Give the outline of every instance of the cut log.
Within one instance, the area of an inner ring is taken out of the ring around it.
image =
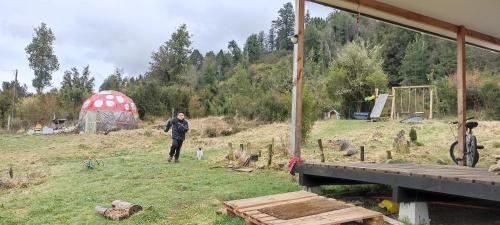
[[[112,202],[112,208],[115,209],[121,210],[125,210],[128,214],[130,216],[135,213],[142,210],[142,206],[138,205],[120,200],[116,200]]]
[[[105,217],[106,218],[117,221],[122,220],[130,216],[126,210],[118,209],[107,208],[100,206],[96,206],[95,210],[96,210],[97,213]]]
[[[101,206],[96,206],[95,208],[96,212],[104,216],[108,210],[112,210],[110,208],[106,208]]]

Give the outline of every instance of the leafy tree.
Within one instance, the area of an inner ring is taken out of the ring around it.
[[[428,84],[427,74],[429,74],[432,62],[432,59],[430,54],[431,50],[429,44],[422,35],[417,35],[415,39],[411,44],[407,46],[404,57],[402,60],[399,74],[403,79],[401,84],[408,85],[417,85]]]
[[[153,76],[158,78],[161,82],[165,84],[173,82],[179,81],[180,79],[179,75],[184,72],[189,62],[189,57],[191,53],[191,44],[190,35],[185,24],[180,25],[176,31],[172,34],[170,39],[155,52],[153,52],[152,57],[152,61],[150,64],[150,71],[149,73]]]
[[[91,77],[91,73],[89,68],[89,64],[83,68],[81,75],[76,67],[71,68],[71,70],[64,71],[63,80],[61,83],[61,89],[70,88],[75,88],[79,89],[84,92],[91,93],[94,87],[94,83],[95,79]]]
[[[115,71],[104,80],[99,89],[99,91],[108,90],[110,90],[121,91],[125,84],[125,81],[123,77],[123,69],[115,68]]]
[[[199,51],[198,49],[194,49],[189,58],[190,63],[195,66],[198,70],[201,69],[203,62],[203,56]]]
[[[91,95],[93,90],[94,84],[94,78],[90,74],[89,66],[88,65],[83,68],[81,75],[76,67],[71,68],[71,70],[64,71],[63,80],[61,83],[60,94],[62,98],[65,102],[73,107],[73,110],[76,110],[85,99]]]
[[[270,52],[274,51],[276,48],[276,32],[274,26],[271,26],[270,30],[269,31],[268,36],[266,40],[267,41],[266,44],[267,51]]]
[[[258,38],[258,35],[256,34],[252,34],[247,38],[244,49],[244,52],[249,62],[252,63],[256,62],[258,60],[262,53],[262,48],[261,43]]]
[[[229,54],[224,53],[223,49],[222,51],[221,49],[217,55],[216,54],[217,71],[218,75],[217,79],[220,80],[221,80],[225,79],[225,75],[226,71],[231,65],[231,55]]]
[[[236,41],[233,40],[228,43],[228,49],[231,55],[232,62],[233,64],[237,64],[241,62],[243,57],[242,54],[241,50],[236,42]]]
[[[330,98],[337,103],[338,106],[343,109],[346,114],[347,110],[352,102],[363,100],[365,96],[371,95],[376,87],[382,90],[387,88],[388,77],[384,72],[382,68],[382,58],[380,55],[380,46],[369,47],[363,42],[351,42],[342,48],[338,53],[328,73],[327,88]]]
[[[405,50],[410,43],[412,43],[415,37],[415,32],[410,31],[406,29],[387,24],[380,24],[379,27],[380,31],[377,33],[381,36],[375,40],[379,43],[383,43],[382,52],[382,56],[384,60],[383,67],[384,71],[389,75],[390,82],[395,85],[401,83],[404,77],[405,76],[401,77],[399,71],[400,71],[401,63],[405,55]]]
[[[28,59],[30,68],[34,70],[35,77],[32,82],[33,87],[35,88],[38,94],[41,94],[44,88],[49,86],[52,79],[52,72],[59,70],[59,63],[57,58],[53,52],[53,42],[55,41],[55,37],[51,29],[47,27],[45,23],[41,23],[39,27],[35,28],[33,36],[32,41],[25,49],[25,50],[28,55]]]
[[[279,17],[273,22],[273,26],[276,28],[277,32],[276,44],[278,50],[293,50],[293,43],[291,42],[289,37],[294,35],[295,17],[293,6],[290,2],[284,4],[282,8],[278,11]]]
[[[3,81],[2,85],[0,88],[0,127],[6,127],[7,125],[7,115],[11,114],[12,106],[12,102],[14,85],[14,81],[8,82]],[[29,95],[27,91],[27,87],[26,85],[22,85],[22,86],[18,83],[17,82],[16,89],[16,93],[17,99],[15,100],[21,99]]]
[[[260,48],[261,48],[261,52],[265,52],[266,50],[265,45],[266,47],[266,36],[264,31],[262,31],[258,33],[258,40]]]

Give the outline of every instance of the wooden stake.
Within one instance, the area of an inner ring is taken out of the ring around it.
[[[271,143],[273,151],[274,153],[275,147],[275,140],[276,139],[272,138]]]
[[[252,151],[251,153],[251,145],[249,141],[247,144],[247,150],[246,150],[249,155],[251,155]]]
[[[466,166],[464,154],[466,135],[466,129],[465,125],[466,121],[466,75],[465,52],[465,40],[466,28],[462,26],[459,26],[457,34],[457,81],[458,85],[457,96],[458,104],[457,102],[458,110],[457,112],[458,116],[458,152],[458,156],[462,158],[460,165]]]
[[[292,101],[291,136],[291,151],[294,156],[300,158],[300,147],[302,135],[301,133],[302,113],[302,94],[303,84],[302,80],[303,74],[304,52],[304,22],[305,0],[295,0],[295,37],[297,41],[294,45],[293,75]]]
[[[395,112],[396,96],[396,90],[393,86],[392,91],[392,97],[391,112],[391,119],[394,119],[395,117],[395,113],[397,112]]]
[[[429,105],[430,103],[429,107],[430,105],[429,114],[429,119],[433,119],[433,87],[431,87],[430,90],[430,101]]]
[[[268,169],[270,167],[272,163],[273,151],[273,150],[271,143],[268,147],[268,161],[267,165]]]
[[[387,157],[388,160],[392,159],[392,155],[390,150],[388,150],[386,151]]]
[[[365,161],[365,151],[364,146],[360,146],[360,161]]]
[[[16,116],[16,95],[18,72],[17,68],[15,71],[15,75],[13,91],[12,108],[12,119],[11,117],[12,121]]]
[[[244,150],[244,144],[240,144],[240,152],[243,152]]]
[[[322,139],[318,139],[318,144],[320,152],[321,160],[322,164],[323,163],[325,162],[324,149],[323,151]]]
[[[228,161],[231,161],[233,158],[233,146],[231,142],[229,142],[228,145],[229,149],[228,154]]]

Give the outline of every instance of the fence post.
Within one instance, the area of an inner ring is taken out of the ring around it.
[[[325,162],[325,158],[323,148],[322,139],[318,139],[318,143],[320,151],[321,161],[323,163]]]
[[[390,159],[392,159],[392,155],[390,150],[387,150],[386,152],[388,161]]]
[[[271,166],[272,162],[273,150],[272,145],[271,143],[268,147],[268,160],[267,167],[269,168]]]
[[[360,161],[365,161],[365,151],[364,146],[360,146]]]

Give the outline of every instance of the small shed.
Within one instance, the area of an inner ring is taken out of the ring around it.
[[[334,109],[325,113],[325,119],[339,120],[340,119],[340,115],[341,115],[339,112]]]

